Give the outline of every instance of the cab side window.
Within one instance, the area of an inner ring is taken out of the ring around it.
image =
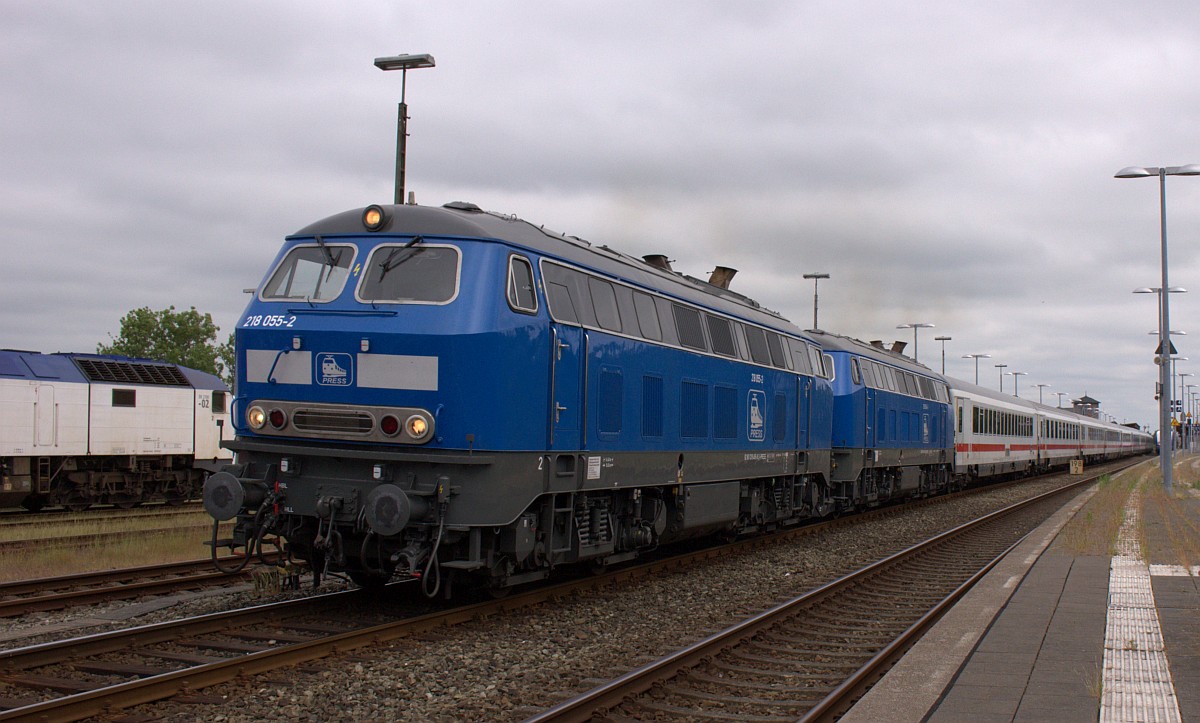
[[[538,306],[534,285],[533,271],[530,262],[525,258],[513,255],[510,259],[508,274],[507,297],[510,307],[516,312],[531,314],[536,313]]]

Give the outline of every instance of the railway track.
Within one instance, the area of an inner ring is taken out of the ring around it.
[[[130,520],[140,520],[159,519],[166,520],[195,516],[203,512],[203,507],[198,503],[186,503],[176,506],[159,505],[154,507],[142,507],[132,510],[113,507],[79,512],[49,512],[16,514],[9,511],[0,514],[0,527],[6,530],[47,526],[58,524],[93,523],[106,523]]]
[[[350,616],[361,600],[370,604],[357,609],[379,613],[384,606],[381,599],[356,590],[194,618],[0,652],[0,720],[74,720],[173,696],[190,696],[202,688],[225,682],[241,675],[251,675],[409,636],[440,627],[458,624],[559,599],[582,590],[630,584],[639,579],[725,555],[739,549],[751,549],[876,516],[895,514],[896,507],[850,518],[839,519],[762,538],[753,538],[516,594],[506,598],[430,612],[427,603],[410,600],[402,610],[387,609],[384,623]]]
[[[93,533],[89,534],[31,538],[0,541],[0,553],[20,552],[30,550],[76,548],[93,546],[135,537],[141,542],[152,543],[155,537],[174,535],[184,532],[194,532],[198,539],[205,539],[211,533],[212,524],[202,524],[180,525],[169,527]]]
[[[930,625],[1047,515],[1047,509],[1057,509],[1063,497],[1099,479],[1092,477],[1006,508],[946,532],[760,614],[530,718],[528,723],[604,720],[638,720],[805,721],[828,720],[845,711]]]
[[[74,574],[59,577],[24,580],[0,583],[0,618],[14,617],[33,612],[62,609],[82,605],[118,601],[144,596],[167,594],[229,584],[234,581],[245,580],[250,574],[250,568],[233,575],[217,572],[210,558],[198,560],[105,571]],[[232,566],[243,558],[237,557],[222,558],[222,564]]]

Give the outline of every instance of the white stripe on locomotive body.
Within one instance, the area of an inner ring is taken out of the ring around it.
[[[425,391],[439,391],[439,358],[434,356],[391,355],[361,353],[357,355],[358,386],[372,388]]]
[[[246,381],[252,383],[268,383],[302,385],[311,385],[313,376],[312,365],[312,353],[308,351],[282,350],[246,349]]]

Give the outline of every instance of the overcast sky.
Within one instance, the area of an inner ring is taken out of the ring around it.
[[[820,287],[820,327],[872,341],[913,340],[898,324],[922,321],[920,360],[939,370],[943,334],[948,374],[974,380],[973,352],[993,355],[980,361],[980,383],[998,388],[1002,371],[1018,371],[1021,397],[1090,394],[1119,420],[1158,424],[1154,395],[1155,297],[1130,291],[1160,284],[1158,180],[1112,178],[1121,167],[1200,164],[1200,7],[1194,1],[922,2],[529,2],[69,2],[0,0],[0,279],[0,348],[94,352],[131,308],[197,307],[229,333],[284,236],[326,215],[392,198],[399,75],[373,68],[375,56],[430,52],[438,67],[410,72],[408,186],[422,205],[465,200],[636,255],[665,252],[682,272],[703,277],[717,264],[740,269],[731,286],[808,328],[814,292],[803,272],[829,272]],[[1172,296],[1172,328],[1193,333],[1176,339],[1182,371],[1200,371],[1200,325],[1200,177],[1166,181],[1172,283],[1193,291]]]

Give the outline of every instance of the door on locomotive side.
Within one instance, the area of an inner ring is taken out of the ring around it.
[[[556,450],[575,450],[584,448],[583,409],[583,390],[582,377],[585,367],[587,335],[583,328],[551,322],[551,335],[550,374],[551,380],[550,411],[550,448]]]
[[[811,376],[802,375],[797,376],[797,411],[796,418],[797,448],[801,450],[807,450],[810,443],[809,431],[812,402],[813,380]]]
[[[35,412],[36,422],[35,427],[34,446],[40,448],[55,447],[57,443],[57,410],[54,395],[55,387],[49,384],[37,384],[35,395]]]

